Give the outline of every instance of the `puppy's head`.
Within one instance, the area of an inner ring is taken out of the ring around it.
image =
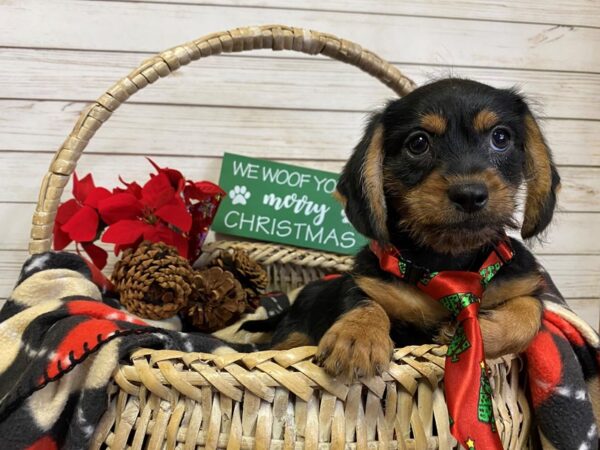
[[[544,138],[525,100],[515,91],[498,89],[469,80],[445,79],[419,88],[401,99],[390,102],[384,110],[373,115],[360,142],[344,168],[338,184],[338,193],[345,205],[347,216],[360,233],[383,244],[392,243],[394,232],[407,231],[413,238],[439,252],[454,254],[475,249],[500,237],[507,227],[515,227],[514,217],[518,190],[524,181],[527,189],[524,217],[520,232],[525,239],[543,232],[552,219],[560,180]]]

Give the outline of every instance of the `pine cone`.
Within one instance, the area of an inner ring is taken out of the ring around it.
[[[222,250],[219,255],[211,262],[211,266],[217,266],[231,272],[241,284],[250,303],[254,303],[260,296],[267,286],[268,282],[268,275],[264,268],[258,263],[250,258],[248,254],[244,251],[239,249],[235,249],[231,252],[226,250]]]
[[[225,271],[219,267],[211,267],[206,269],[195,272],[193,279],[194,290],[189,304],[182,313],[198,329],[205,332],[212,332],[223,328],[237,321],[246,308],[246,295],[240,283],[231,272]]]
[[[185,258],[181,257],[176,249],[162,243],[154,243],[145,240],[135,249],[128,249],[124,251],[121,258],[116,264],[113,271],[112,279],[119,294],[121,304],[129,311],[141,317],[155,320],[167,318],[174,316],[188,303],[192,288],[193,269]]]

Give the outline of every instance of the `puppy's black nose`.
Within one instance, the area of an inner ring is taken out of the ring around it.
[[[457,209],[468,213],[472,213],[481,210],[486,204],[488,200],[488,190],[486,185],[481,183],[468,183],[464,184],[459,184],[451,186],[448,190],[448,196]]]

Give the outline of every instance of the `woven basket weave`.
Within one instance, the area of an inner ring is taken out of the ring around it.
[[[442,387],[445,347],[426,345],[396,349],[389,370],[381,376],[347,385],[337,382],[312,362],[315,347],[303,347],[287,351],[267,351],[248,354],[230,353],[218,355],[140,349],[116,370],[110,387],[111,403],[97,429],[92,447],[117,449],[274,448],[338,449],[345,448],[452,449],[457,445],[449,433],[449,423]],[[139,90],[194,60],[217,54],[258,49],[293,50],[313,55],[321,54],[354,65],[378,79],[401,96],[409,92],[416,86],[393,66],[356,44],[331,35],[304,29],[274,25],[238,29],[213,34],[168,50],[149,59],[109,89],[82,113],[71,133],[56,154],[43,181],[33,221],[29,249],[31,254],[46,251],[51,247],[53,223],[63,190],[76,166],[78,159],[94,134],[120,105]],[[203,261],[209,260],[219,248],[241,247],[268,269],[272,289],[289,290],[329,273],[349,270],[352,258],[270,244],[218,242],[204,247]],[[510,356],[490,362],[495,416],[505,449],[527,449],[531,418],[527,401],[519,382],[521,365],[517,357]]]

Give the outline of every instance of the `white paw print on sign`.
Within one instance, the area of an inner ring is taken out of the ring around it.
[[[342,219],[342,223],[347,224],[349,224],[350,223],[347,217],[344,209],[342,209],[341,212]]]
[[[231,191],[230,189],[229,195],[232,200],[232,204],[235,205],[239,204],[242,205],[247,205],[247,200],[251,197],[251,193],[248,191],[246,186],[242,185],[243,186],[236,185]]]

